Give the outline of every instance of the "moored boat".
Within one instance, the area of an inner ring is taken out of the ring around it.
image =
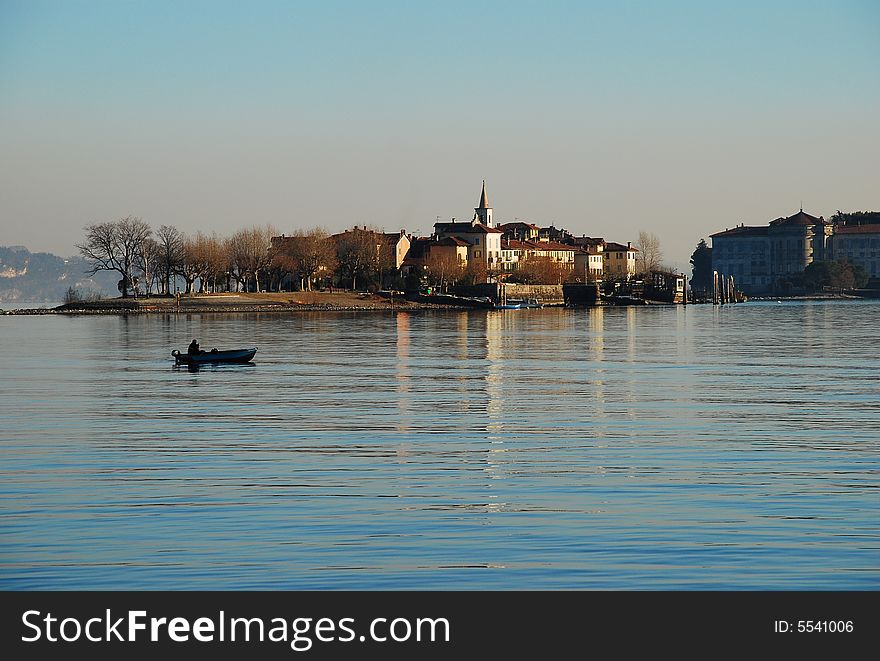
[[[537,298],[526,298],[524,299],[507,299],[507,304],[519,304],[521,308],[544,308],[543,304],[539,302]]]
[[[172,355],[175,359],[175,365],[195,365],[217,363],[246,363],[252,360],[258,348],[228,350],[220,351],[215,348],[210,351],[201,351],[197,353],[182,353],[177,350],[172,351]]]

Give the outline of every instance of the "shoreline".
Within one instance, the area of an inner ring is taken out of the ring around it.
[[[238,314],[259,313],[274,313],[278,314],[308,312],[415,312],[426,310],[467,310],[472,308],[462,306],[421,304],[416,306],[395,304],[393,310],[390,305],[385,307],[304,305],[300,306],[240,306],[218,307],[214,306],[148,309],[106,308],[96,308],[92,309],[80,308],[61,309],[53,308],[27,308],[8,310],[0,310],[0,315],[19,316],[42,316],[53,315],[62,316],[123,315],[216,314],[234,313]]]
[[[117,298],[63,305],[53,307],[0,309],[0,315],[27,316],[60,315],[68,316],[170,314],[246,314],[250,313],[273,314],[293,314],[307,312],[376,312],[397,311],[416,312],[428,310],[468,310],[476,308],[468,306],[410,301],[401,297],[394,300],[373,294],[350,292],[307,292],[279,293],[274,292],[261,294],[207,294],[182,297],[179,308],[174,297],[128,298]],[[786,296],[752,296],[747,301],[855,301],[875,299],[879,296],[845,294],[817,294]],[[687,305],[712,305],[701,302]]]
[[[410,301],[401,297],[393,300],[373,294],[342,291],[333,293],[323,292],[276,292],[256,294],[248,293],[205,294],[182,296],[179,303],[174,297],[117,298],[66,304],[53,307],[0,310],[0,314],[11,315],[64,315],[68,316],[91,315],[193,314],[256,313],[340,312],[415,311],[435,309],[468,309],[463,307]]]

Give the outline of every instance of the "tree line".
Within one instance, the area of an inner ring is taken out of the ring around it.
[[[181,279],[186,294],[225,291],[279,291],[284,283],[296,282],[302,290],[310,290],[316,281],[342,281],[354,288],[359,284],[379,282],[394,268],[393,250],[380,250],[382,234],[374,229],[355,229],[333,237],[321,228],[300,231],[292,236],[281,236],[272,225],[243,228],[226,237],[199,232],[187,234],[172,226],[162,225],[154,231],[142,218],[130,216],[119,220],[86,225],[84,241],[76,246],[89,265],[88,274],[106,270],[119,274],[118,288],[123,297],[142,295],[174,295]]]
[[[225,291],[280,291],[284,285],[310,291],[316,283],[340,283],[353,289],[369,285],[405,287],[428,283],[443,286],[449,284],[483,282],[490,274],[485,264],[472,261],[461,263],[457,258],[432,260],[425,272],[403,281],[396,267],[394,238],[366,225],[333,236],[321,228],[302,230],[291,236],[281,236],[272,225],[245,227],[227,236],[199,232],[187,234],[170,225],[162,225],[156,230],[139,217],[129,216],[119,220],[86,225],[84,241],[76,246],[89,265],[88,273],[93,275],[99,271],[115,272],[119,275],[118,288],[123,297],[145,295],[174,295],[181,280],[186,294]],[[548,258],[533,257],[525,261],[509,276],[510,280],[530,284],[560,284],[566,281],[577,281],[582,275]],[[640,273],[659,268],[662,255],[656,235],[641,232],[637,244]]]

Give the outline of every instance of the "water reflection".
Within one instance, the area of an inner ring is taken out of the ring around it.
[[[403,434],[409,431],[410,403],[411,374],[410,369],[410,314],[402,311],[395,314],[396,342],[396,372],[398,421],[397,432]]]
[[[397,314],[205,315],[72,318],[0,318],[0,335],[15,349],[0,374],[0,415],[3,419],[0,582],[4,587],[81,588],[600,588],[875,589],[880,586],[880,507],[876,498],[880,442],[875,323],[880,303],[801,304],[713,306]],[[261,347],[255,364],[205,366],[192,374],[171,368],[170,349],[184,347],[195,336],[209,345]],[[46,357],[45,346],[65,346],[63,354]]]

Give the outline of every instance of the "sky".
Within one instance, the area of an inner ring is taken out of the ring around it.
[[[740,223],[762,224],[800,209],[826,217],[838,210],[880,210],[880,0],[797,1],[541,2],[362,2],[82,1],[0,0],[0,245],[26,245],[30,250],[72,255],[86,224],[136,215],[152,224],[227,234],[245,226],[271,224],[283,232],[319,226],[335,232],[359,223],[428,235],[437,219],[471,219],[484,178],[497,222],[523,220],[620,242],[635,241],[640,230],[657,234],[667,263],[684,270],[699,239]]]

